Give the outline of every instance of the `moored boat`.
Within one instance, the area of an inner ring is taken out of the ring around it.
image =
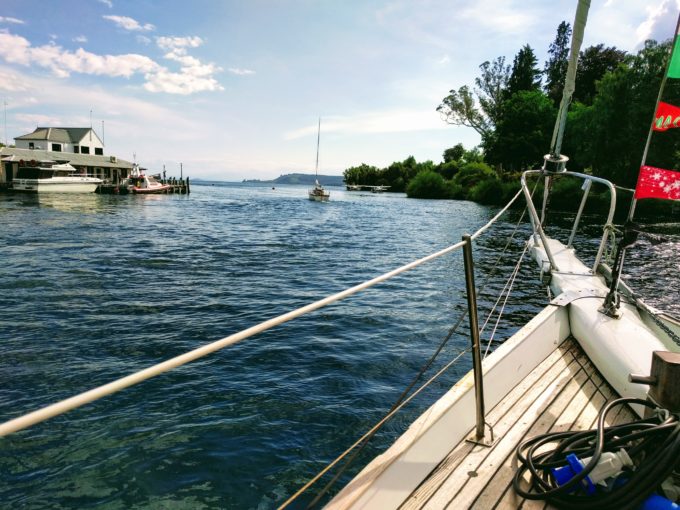
[[[11,189],[18,192],[41,193],[49,192],[66,193],[92,193],[102,183],[101,179],[78,174],[75,168],[68,163],[32,162],[19,166],[19,167]]]
[[[314,201],[327,202],[330,197],[330,192],[321,185],[318,180],[319,149],[320,139],[320,118],[318,123],[317,146],[316,158],[315,175],[315,186],[308,191],[308,196],[310,200]]]
[[[315,179],[315,187],[309,190],[308,194],[310,200],[315,201],[328,201],[330,196],[330,192],[328,190],[324,189],[322,185]]]
[[[167,193],[171,188],[171,186],[157,181],[155,177],[143,174],[135,177],[131,177],[130,180],[131,184],[129,184],[128,189],[131,192],[137,194],[158,194]]]

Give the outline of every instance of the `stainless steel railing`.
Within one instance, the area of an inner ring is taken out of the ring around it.
[[[573,243],[591,187],[593,182],[603,184],[608,188],[610,196],[609,209],[606,222],[603,228],[603,233],[592,269],[594,273],[597,269],[609,238],[609,232],[612,227],[616,204],[616,190],[614,185],[608,180],[594,176],[570,171],[553,172],[542,169],[538,170],[528,170],[523,173],[520,180],[522,191],[526,199],[535,240],[537,244],[539,239],[545,251],[553,271],[559,271],[544,231],[543,222],[546,212],[547,199],[544,198],[540,219],[533,202],[527,183],[527,176],[540,175],[551,177],[556,175],[576,177],[585,180],[584,191],[578,211],[573,224],[567,246],[572,247]]]

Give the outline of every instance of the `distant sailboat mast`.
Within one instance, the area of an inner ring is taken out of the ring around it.
[[[316,162],[315,171],[316,183],[318,186],[318,172],[319,156],[320,136],[320,116],[318,122],[317,143]]]

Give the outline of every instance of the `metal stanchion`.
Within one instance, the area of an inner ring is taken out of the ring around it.
[[[471,236],[466,234],[461,238],[465,243],[463,247],[463,253],[466,283],[466,288],[469,316],[471,342],[472,346],[473,367],[476,405],[476,425],[474,433],[465,440],[481,445],[489,446],[494,442],[493,431],[490,427],[490,438],[485,438],[485,416],[483,382],[482,363],[478,321],[473,259],[472,252],[472,241]]]

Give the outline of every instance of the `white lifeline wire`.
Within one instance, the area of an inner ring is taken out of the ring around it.
[[[26,428],[141,382],[200,358],[281,324],[357,293],[429,261],[454,251],[465,244],[461,241],[444,249],[400,267],[390,272],[287,313],[283,314],[221,339],[114,381],[0,424],[0,437]]]

